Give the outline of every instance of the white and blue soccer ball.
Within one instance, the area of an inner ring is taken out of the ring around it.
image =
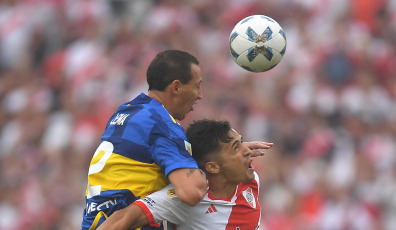
[[[231,55],[233,59],[238,65],[247,70],[253,72],[262,72],[267,71],[275,67],[281,60],[285,53],[287,44],[286,40],[286,36],[280,25],[273,19],[267,16],[261,15],[253,15],[243,19],[234,26],[229,38],[229,46]]]

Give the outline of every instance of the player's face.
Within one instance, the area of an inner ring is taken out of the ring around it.
[[[193,107],[202,96],[201,86],[202,78],[201,70],[199,66],[195,64],[191,65],[192,78],[187,84],[183,84],[183,85],[180,89],[181,91],[178,103],[177,110],[174,116],[177,120],[182,120],[186,117],[189,112],[193,111]]]
[[[228,182],[237,184],[242,182],[246,183],[252,181],[254,178],[254,171],[252,165],[251,150],[243,144],[241,135],[233,129],[229,132],[229,136],[232,137],[232,141],[228,143],[222,142],[221,159],[219,163],[221,168],[221,172],[224,176]]]

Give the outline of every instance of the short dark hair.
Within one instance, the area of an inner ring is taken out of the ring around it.
[[[204,163],[205,157],[209,155],[214,154],[221,150],[220,142],[229,143],[232,139],[229,135],[229,131],[232,129],[230,123],[227,121],[220,121],[205,119],[195,121],[187,128],[186,133],[188,139],[191,145],[192,149],[192,155],[195,160],[200,164]]]
[[[183,84],[187,84],[191,80],[192,76],[191,71],[191,64],[199,65],[199,62],[196,57],[186,52],[178,50],[166,50],[156,55],[150,64],[147,70],[146,76],[149,87],[149,91],[152,90],[164,91],[169,84],[175,80],[180,80]]]

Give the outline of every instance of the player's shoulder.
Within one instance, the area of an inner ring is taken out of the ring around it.
[[[125,117],[129,116],[128,119],[128,123],[132,125],[134,128],[138,127],[142,127],[144,132],[149,132],[153,134],[158,133],[164,133],[170,136],[184,137],[184,131],[183,127],[171,116],[166,108],[159,102],[143,93],[132,100],[128,102],[121,105],[116,112],[114,116],[115,117],[119,114],[123,114],[118,116]]]
[[[173,185],[169,184],[163,188],[153,193],[148,195],[141,199],[142,202],[149,203],[152,205],[152,203],[156,203],[158,206],[162,206],[164,208],[169,208],[171,207],[169,206],[175,206],[179,205],[181,209],[182,205],[187,205],[186,207],[191,207],[180,201],[178,198]],[[164,207],[164,205],[167,205],[168,207]]]
[[[177,123],[162,104],[156,100],[150,97],[143,93],[137,97],[129,103],[126,103],[126,106],[137,107],[135,108],[134,108],[138,114],[140,119],[153,120],[160,123],[161,124],[173,123]]]
[[[143,93],[140,94],[140,95],[128,102],[121,104],[113,116],[115,116],[118,114],[124,114],[124,116],[131,116],[130,122],[138,124],[155,124],[159,122],[163,122],[166,117],[167,113],[166,109],[162,106],[159,102]]]

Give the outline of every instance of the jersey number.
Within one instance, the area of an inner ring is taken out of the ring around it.
[[[106,162],[110,157],[113,152],[114,148],[114,147],[112,143],[107,141],[103,141],[98,147],[95,152],[92,160],[93,162],[97,160],[97,162],[91,165],[90,164],[88,175],[89,175],[100,172],[104,167]],[[88,186],[87,188],[88,192],[87,197],[88,199],[92,197],[100,194],[101,190],[101,185],[96,185],[90,186],[88,182]]]

